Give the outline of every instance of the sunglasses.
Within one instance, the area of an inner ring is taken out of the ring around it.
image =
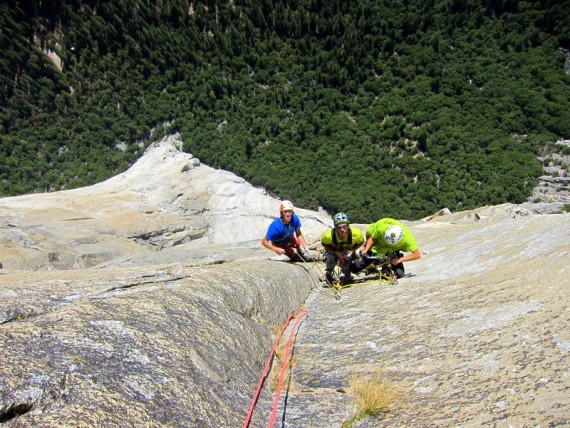
[[[336,226],[338,230],[343,230],[348,229],[348,225],[340,225]]]

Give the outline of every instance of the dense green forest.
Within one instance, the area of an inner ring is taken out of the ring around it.
[[[529,197],[542,170],[536,156],[545,143],[570,137],[570,1],[462,0],[213,0],[194,2],[183,0],[25,0],[0,3],[1,44],[0,61],[0,196],[52,191],[89,185],[126,170],[150,144],[166,134],[179,132],[185,148],[210,166],[230,170],[279,197],[291,199],[298,206],[348,212],[353,221],[371,222],[385,215],[414,220],[444,207],[456,210],[506,202],[521,203]]]

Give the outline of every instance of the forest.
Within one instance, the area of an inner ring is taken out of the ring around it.
[[[0,3],[0,197],[70,189],[97,183],[128,169],[151,143],[170,133],[180,133],[185,149],[211,167],[229,170],[278,197],[289,199],[302,208],[347,212],[353,222],[371,222],[385,216],[416,220],[445,207],[454,211],[507,202],[526,202],[543,170],[536,156],[545,145],[570,136],[570,1],[462,0],[210,0],[112,0],[7,0]]]

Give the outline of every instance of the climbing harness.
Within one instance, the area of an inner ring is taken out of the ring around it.
[[[375,264],[372,264],[363,269],[365,277],[361,279],[355,279],[344,284],[342,276],[343,269],[338,262],[333,270],[331,279],[324,280],[331,290],[333,295],[336,300],[340,300],[342,290],[346,288],[351,288],[357,286],[382,284],[393,285],[397,285],[397,278],[392,268],[391,263],[392,258],[388,256],[380,258],[379,262]]]
[[[348,227],[348,234],[346,242],[341,243],[341,249],[346,246],[348,248],[352,248],[352,231],[350,227]],[[332,228],[331,230],[331,234],[333,246],[335,249],[338,245],[338,240],[336,234],[336,228]]]

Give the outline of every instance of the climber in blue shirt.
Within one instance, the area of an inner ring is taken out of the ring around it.
[[[301,230],[301,222],[298,216],[294,212],[293,204],[289,200],[284,200],[280,206],[280,217],[275,219],[271,224],[261,242],[262,245],[270,250],[275,252],[280,255],[283,254],[287,255],[291,261],[307,260],[307,245]]]

